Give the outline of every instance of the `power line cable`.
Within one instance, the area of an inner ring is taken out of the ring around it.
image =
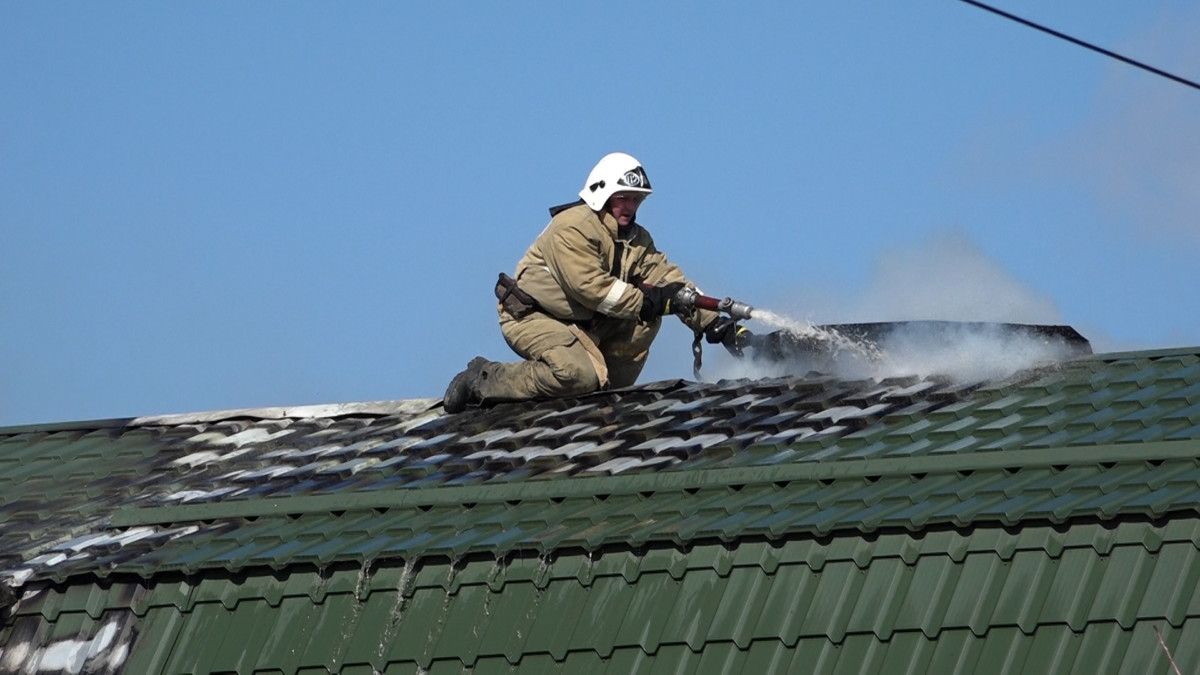
[[[1104,55],[1184,85],[1200,90],[1200,84],[1127,57],[1022,18],[975,0],[960,0],[960,1],[1003,17]]]

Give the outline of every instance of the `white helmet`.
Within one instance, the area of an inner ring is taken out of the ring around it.
[[[579,194],[585,203],[595,211],[600,211],[607,202],[610,196],[617,192],[636,192],[648,195],[653,191],[647,176],[639,161],[628,154],[618,152],[606,155],[598,162],[589,174],[584,187]]]

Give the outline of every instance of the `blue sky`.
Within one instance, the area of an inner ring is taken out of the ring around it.
[[[497,272],[511,269],[547,220],[546,207],[573,199],[591,166],[606,152],[622,150],[641,158],[656,190],[638,215],[660,245],[706,292],[818,323],[930,318],[1071,324],[1103,351],[1200,345],[1200,93],[952,0],[899,3],[878,1],[777,3],[351,3],[5,3],[0,28],[0,425],[227,409],[440,396],[447,382],[473,355],[513,359],[497,328],[491,290]],[[1200,8],[1193,2],[995,0],[1004,9],[1193,80],[1200,79]],[[676,324],[661,333],[641,381],[691,377],[690,333]]]

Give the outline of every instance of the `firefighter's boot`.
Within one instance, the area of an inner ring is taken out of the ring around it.
[[[444,395],[443,406],[447,413],[458,413],[466,409],[468,405],[482,403],[482,397],[479,386],[484,367],[492,363],[483,357],[476,357],[470,361],[466,369],[452,379]]]

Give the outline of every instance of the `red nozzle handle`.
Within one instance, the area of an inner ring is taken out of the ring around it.
[[[725,313],[734,318],[740,320],[750,320],[753,310],[751,306],[728,297],[720,300],[709,296],[699,295],[695,299],[694,305],[700,308],[713,311]]]
[[[693,307],[726,314],[738,320],[747,320],[751,318],[753,308],[746,304],[729,298],[719,299],[701,294],[691,287],[685,287],[676,295],[676,302],[683,308]],[[647,290],[652,287],[642,283],[641,288]]]

